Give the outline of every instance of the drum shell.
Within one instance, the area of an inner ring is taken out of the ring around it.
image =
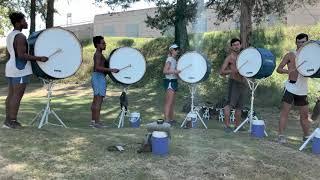
[[[38,77],[44,78],[47,79],[57,79],[59,78],[55,78],[51,76],[50,76],[43,71],[39,66],[36,61],[31,61],[32,71],[33,69],[33,74],[34,74]],[[29,54],[34,56],[34,48],[36,41],[38,37],[44,30],[40,30],[42,31],[33,32],[33,33],[29,35],[28,39],[29,53]]]
[[[43,40],[48,38],[48,44],[53,45],[48,47],[48,53],[53,51],[61,47],[63,57],[58,58],[52,57],[54,61],[50,62],[48,61],[41,65],[44,62],[34,61],[31,62],[33,72],[36,76],[47,79],[63,79],[73,75],[79,69],[82,62],[82,48],[80,43],[78,39],[74,34],[74,33],[70,31],[60,27],[51,28],[35,32],[29,35],[28,40],[29,54],[37,56],[45,56],[49,57],[51,54],[42,55],[41,50],[43,50],[42,46],[47,44],[43,44]],[[51,68],[47,63],[51,63],[53,62],[59,66],[57,70],[55,65],[49,72],[47,68],[48,75],[45,70],[47,67]],[[56,37],[56,39],[50,38],[56,36],[47,36],[53,33],[60,35]],[[62,39],[70,40],[65,43],[61,42],[61,38]],[[65,63],[56,63],[60,58]],[[41,66],[46,66],[45,69],[42,69]],[[42,41],[38,42],[39,36]],[[41,33],[45,33],[48,32],[48,34],[43,34]],[[36,53],[38,49],[38,55]],[[72,47],[69,49],[67,48]]]
[[[268,50],[263,48],[259,48],[249,47],[241,51],[237,58],[237,68],[240,74],[245,77],[249,78],[258,79],[266,78],[272,74],[276,66],[276,60],[274,55]]]
[[[253,76],[253,78],[258,79],[266,78],[267,77],[271,76],[276,66],[276,60],[274,55],[269,50],[262,48],[258,48],[256,49],[260,52],[262,60],[262,64],[257,74]]]

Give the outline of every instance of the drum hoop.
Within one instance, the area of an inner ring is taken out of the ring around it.
[[[136,50],[139,54],[140,52],[140,55],[142,55],[144,62],[145,67],[144,70],[142,77],[140,79],[133,83],[132,84],[136,83],[142,80],[146,72],[147,66],[146,60],[143,54],[139,49],[131,47],[125,46],[120,47],[116,48],[116,50],[114,50],[112,55],[109,58],[109,67],[107,68],[110,68],[110,62],[112,57],[119,49],[124,48],[128,48]],[[127,84],[120,81],[113,75],[115,73],[111,73],[111,76],[118,82],[122,84],[130,85],[131,84]]]
[[[208,63],[208,59],[207,56],[200,52],[194,51],[189,51],[185,52],[182,56],[180,56],[177,62],[177,66],[178,65],[179,61],[185,54],[192,53],[196,53],[202,56],[203,59]],[[201,80],[200,80],[196,82],[190,84],[193,84],[198,83],[202,81],[202,80],[206,75],[208,73],[209,75],[211,72],[211,66],[210,64],[210,69],[209,73],[206,70],[206,73],[204,75],[201,79]],[[179,74],[178,73],[179,78],[183,81]],[[185,81],[183,82],[189,83],[191,82],[187,82]],[[208,70],[208,64],[207,65],[207,69]]]
[[[76,71],[72,74],[69,76],[65,78],[67,78],[71,76],[75,75],[80,68],[82,64],[83,60],[83,49],[82,45],[79,40],[73,32],[69,30],[63,28],[59,26],[55,27],[54,27],[43,30],[37,37],[37,39],[34,44],[34,51],[35,51],[37,43],[38,38],[47,30],[54,29],[61,29],[66,31],[70,33],[75,39],[79,43],[81,52],[80,53],[80,61],[79,66],[78,66]],[[42,71],[46,74],[46,72],[43,71],[38,63],[38,61],[36,61],[37,64]],[[64,78],[57,78],[60,79],[66,79]],[[52,76],[47,74],[48,76],[52,77]],[[55,78],[54,76],[53,78]]]

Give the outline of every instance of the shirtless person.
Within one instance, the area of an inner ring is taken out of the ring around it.
[[[20,12],[15,12],[8,15],[14,28],[12,32],[7,36],[7,49],[10,55],[10,59],[6,64],[5,71],[5,75],[8,81],[8,95],[6,99],[6,117],[5,121],[3,125],[4,128],[14,128],[21,127],[21,124],[17,120],[17,115],[20,105],[21,100],[23,96],[27,85],[33,72],[32,71],[31,65],[30,61],[40,61],[44,62],[48,60],[48,57],[43,57],[33,56],[28,54],[28,44],[25,35],[21,33],[22,29],[27,29],[28,25],[25,19],[25,15]]]
[[[237,55],[238,56],[241,50],[241,42],[239,39],[235,38],[230,41],[230,53],[225,60],[220,71],[220,75],[225,76],[225,75],[229,75],[229,82],[228,99],[227,104],[224,108],[225,126],[225,132],[229,133],[233,131],[230,126],[230,114],[231,108],[236,109],[235,114],[235,128],[237,128],[240,124],[241,114],[241,110],[243,109],[245,98],[245,96],[247,92],[247,88],[245,78],[239,74],[239,73],[236,66]]]
[[[308,92],[308,85],[307,78],[299,74],[296,68],[295,59],[297,50],[306,42],[308,41],[308,35],[303,33],[296,36],[296,50],[291,52],[287,53],[282,60],[277,69],[277,72],[281,74],[288,74],[288,79],[285,84],[285,91],[282,100],[282,108],[281,108],[279,125],[278,134],[278,143],[286,143],[286,138],[283,134],[288,120],[288,117],[292,104],[299,107],[300,121],[301,126],[303,131],[303,136],[302,140],[304,141],[308,138],[309,132],[308,108],[307,94]],[[287,68],[285,69],[285,65]]]
[[[99,128],[101,128],[106,127],[101,123],[100,118],[100,112],[102,103],[104,98],[106,94],[107,83],[106,78],[106,73],[111,72],[118,73],[119,71],[118,69],[114,69],[108,68],[105,67],[106,62],[106,58],[103,56],[102,51],[106,49],[106,44],[103,37],[101,36],[97,36],[93,37],[93,43],[96,49],[96,51],[94,55],[94,68],[91,81],[94,95],[92,104],[91,109],[92,113],[92,117],[90,125],[90,127]]]

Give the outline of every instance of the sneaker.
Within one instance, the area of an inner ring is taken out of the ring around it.
[[[2,127],[4,128],[11,129],[15,129],[16,127],[16,126],[12,121],[8,121],[6,120],[3,125]]]
[[[283,144],[287,143],[287,140],[285,136],[283,135],[278,135],[277,142],[281,144]]]
[[[303,136],[302,141],[304,142],[308,140],[309,136]],[[311,138],[311,140],[312,140],[312,139]]]
[[[101,122],[96,122],[98,123],[95,123],[93,127],[96,128],[104,128],[109,127],[105,125]]]
[[[168,120],[164,122],[171,124],[170,125],[172,126],[176,124],[178,122],[175,120]]]
[[[95,123],[94,121],[91,121],[89,125],[89,127],[94,127]]]
[[[230,133],[233,132],[233,131],[231,127],[225,127],[224,130],[226,133]]]
[[[240,132],[246,131],[247,130],[243,127],[241,127],[241,128],[237,130]],[[235,127],[234,130],[235,130],[239,127]]]
[[[21,123],[15,120],[16,121],[12,121],[13,124],[17,127],[22,127]]]

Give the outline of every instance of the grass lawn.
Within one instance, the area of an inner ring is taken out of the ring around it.
[[[169,157],[155,157],[151,153],[141,154],[135,153],[146,131],[143,126],[138,129],[129,128],[119,129],[114,128],[100,129],[93,129],[88,127],[90,117],[91,89],[89,85],[57,85],[54,89],[54,97],[52,101],[52,107],[69,128],[64,128],[47,125],[38,130],[35,126],[27,126],[22,129],[11,130],[5,129],[0,129],[0,179],[318,179],[320,164],[320,157],[312,154],[309,145],[303,153],[298,151],[302,134],[298,119],[297,112],[293,111],[290,117],[287,132],[290,139],[288,145],[280,145],[274,142],[279,114],[279,109],[259,107],[257,111],[260,118],[266,120],[269,136],[261,140],[250,137],[247,132],[225,134],[222,128],[222,124],[216,121],[217,117],[209,121],[209,130],[193,129],[187,130],[176,127],[172,129],[173,136],[171,140]],[[163,92],[154,92],[150,89],[129,89],[129,107],[131,111],[137,111],[141,113],[143,123],[147,123],[162,117]],[[28,87],[27,92],[23,99],[18,118],[24,125],[28,125],[36,114],[43,108],[46,102],[45,89],[39,84],[33,84]],[[121,90],[115,87],[111,87],[107,94],[107,98],[103,106],[102,115],[102,120],[110,126],[114,123],[119,112],[119,97]],[[180,110],[189,94],[179,94],[177,98],[177,119],[181,122],[185,114]],[[4,103],[7,91],[5,86],[0,86],[0,119],[4,119]],[[106,151],[109,145],[120,144],[125,144],[125,152],[121,153]],[[50,119],[53,123],[55,119],[51,117]]]

